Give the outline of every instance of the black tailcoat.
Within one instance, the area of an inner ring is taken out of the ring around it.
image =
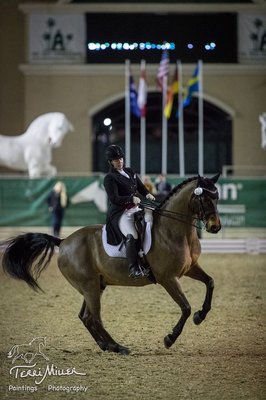
[[[130,208],[133,204],[133,197],[139,194],[145,196],[149,193],[145,186],[135,172],[130,168],[124,168],[124,171],[129,175],[130,179],[122,175],[112,167],[111,169],[104,179],[104,186],[108,196],[108,208],[106,221],[107,239],[107,243],[114,245],[121,243],[123,236],[119,229],[118,224],[120,217],[126,208]]]

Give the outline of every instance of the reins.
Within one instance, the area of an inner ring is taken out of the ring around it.
[[[197,186],[194,190],[193,193],[198,202],[198,211],[194,219],[198,221],[203,222],[204,226],[201,226],[197,223],[195,224],[187,221],[189,215],[183,213],[162,209],[161,206],[165,201],[162,203],[156,201],[148,200],[141,201],[140,207],[148,209],[159,215],[163,217],[169,218],[180,222],[194,227],[199,230],[203,230],[206,229],[205,226],[207,211],[204,207],[203,200],[204,192],[207,192],[208,197],[212,199],[218,199],[218,194],[217,187],[213,190],[209,188],[204,185],[204,178],[201,178],[198,174],[197,181]],[[185,183],[193,181],[195,178],[191,178],[176,187],[175,189],[180,189]],[[219,174],[212,179],[213,184],[218,180]],[[168,200],[170,196],[165,199]]]
[[[185,214],[168,210],[164,210],[159,208],[158,206],[160,203],[153,201],[145,202],[141,201],[140,206],[141,207],[148,209],[161,216],[187,224],[201,230],[205,230],[205,227],[202,227],[196,224],[191,223],[181,218],[187,218],[188,216],[189,215]],[[195,219],[199,220],[197,221],[202,221],[202,218],[196,217]]]

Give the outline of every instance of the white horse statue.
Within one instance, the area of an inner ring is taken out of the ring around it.
[[[6,136],[0,135],[0,164],[9,168],[22,171],[28,171],[30,178],[38,178],[44,176],[55,176],[58,170],[51,164],[52,158],[52,148],[56,148],[61,146],[64,136],[69,132],[74,130],[72,125],[63,113],[57,112],[42,114],[32,122],[25,133],[18,136]]]

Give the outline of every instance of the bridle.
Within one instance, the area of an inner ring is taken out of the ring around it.
[[[197,215],[197,219],[201,221],[205,224],[207,218],[210,214],[214,214],[217,215],[217,211],[208,211],[204,206],[204,193],[206,193],[209,199],[214,200],[219,200],[219,195],[216,186],[214,190],[209,189],[205,187],[199,186],[199,183],[198,185],[194,190],[192,198],[192,200],[197,201],[198,207]]]
[[[205,229],[205,225],[206,221],[208,215],[213,214],[217,214],[217,211],[207,211],[204,206],[204,191],[207,195],[207,196],[213,200],[218,200],[219,197],[217,188],[213,190],[203,187],[199,185],[195,188],[191,197],[191,201],[197,201],[198,206],[198,210],[196,211],[195,220],[204,222],[204,227],[198,224],[191,223],[187,221],[188,215],[183,213],[168,210],[160,209],[160,203],[153,201],[147,200],[140,202],[140,207],[152,210],[155,214],[181,222],[188,225],[193,226],[201,230]]]

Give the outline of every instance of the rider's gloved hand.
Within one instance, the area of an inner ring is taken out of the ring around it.
[[[151,194],[149,192],[146,196],[146,199],[150,200],[155,201],[155,197]]]
[[[133,196],[133,203],[137,206],[141,201],[139,197]]]

